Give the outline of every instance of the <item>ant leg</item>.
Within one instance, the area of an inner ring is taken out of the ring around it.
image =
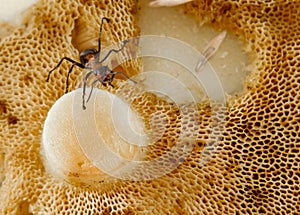
[[[112,85],[112,82],[114,78],[115,74],[112,74],[112,75],[109,80],[108,83],[108,84],[114,88],[114,85]]]
[[[73,64],[70,69],[67,76],[66,83],[66,88],[65,93],[68,93],[68,86],[69,88],[68,82],[70,74],[72,71],[75,65]]]
[[[86,101],[87,104],[89,100],[92,94],[92,93],[94,86],[97,82],[97,81],[101,81],[97,79],[97,80],[94,81],[91,86],[92,86],[88,97]]]
[[[123,50],[125,46],[129,41],[128,40],[124,40],[123,43],[122,47],[119,49],[111,49],[107,54],[99,63],[101,63],[105,61],[110,55],[112,52],[118,53],[119,52]]]
[[[110,21],[108,18],[104,17],[103,17],[101,21],[99,33],[98,40],[98,53],[100,53],[101,49],[101,38],[102,30],[103,22],[105,19],[108,24]]]
[[[111,84],[111,82],[109,82],[109,85],[114,88],[114,85]]]
[[[59,67],[64,60],[66,60],[72,63],[72,64],[77,66],[83,69],[86,67],[84,65],[73,60],[67,57],[63,57],[57,65],[57,66],[52,69],[48,74],[48,76],[46,82],[48,82],[50,78],[51,73]]]
[[[91,71],[87,73],[84,79],[83,91],[82,100],[82,107],[84,111],[86,109],[85,104],[85,100],[84,96],[85,98],[86,84],[87,80],[92,73],[93,75],[93,71]]]
[[[115,72],[111,70],[110,69],[110,73],[113,75],[112,78],[114,77],[114,75],[118,74],[122,75],[122,76],[136,84],[137,84],[137,82],[130,78],[125,74],[122,72]],[[111,80],[112,82],[112,79]]]
[[[86,101],[87,104],[92,94],[94,86],[98,81],[103,85],[106,83],[102,82],[104,81],[100,79],[96,79],[92,84],[91,86],[92,86],[88,97]],[[114,74],[109,78],[108,83],[108,84],[114,88],[114,87],[111,83],[114,77]]]

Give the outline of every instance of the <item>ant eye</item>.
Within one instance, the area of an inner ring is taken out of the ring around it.
[[[85,65],[88,61],[85,57],[86,56],[80,56],[80,62]]]
[[[95,49],[89,48],[91,49],[87,49],[81,52],[80,55],[80,59],[81,63],[85,65],[87,62],[88,64],[89,59],[97,53],[97,50]]]

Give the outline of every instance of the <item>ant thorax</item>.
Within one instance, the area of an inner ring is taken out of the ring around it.
[[[88,57],[88,62],[86,64],[86,68],[91,68],[89,69],[96,70],[99,66],[100,68],[101,64],[98,60],[98,59],[93,56],[92,55],[89,59]]]

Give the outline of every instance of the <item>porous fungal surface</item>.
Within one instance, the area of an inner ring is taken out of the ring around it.
[[[185,145],[193,144],[193,149],[176,169],[158,178],[143,181],[117,180],[110,183],[109,189],[74,184],[54,178],[46,170],[40,153],[42,128],[48,111],[56,100],[64,94],[66,74],[69,67],[68,62],[62,65],[60,71],[54,72],[49,83],[45,81],[49,72],[63,56],[67,56],[73,59],[78,59],[78,51],[97,44],[98,29],[102,16],[110,17],[111,22],[103,27],[103,46],[138,35],[139,31],[134,18],[138,6],[136,1],[69,1],[40,1],[32,10],[31,16],[26,19],[26,25],[18,29],[11,35],[1,40],[0,57],[0,178],[1,182],[0,199],[0,214],[259,214],[300,214],[300,155],[299,151],[300,143],[299,123],[300,119],[300,74],[300,16],[299,11],[300,1],[273,0],[265,1],[213,1],[198,0],[184,5],[186,12],[197,19],[235,33],[243,41],[253,61],[252,75],[247,79],[244,95],[231,100],[226,108],[225,131],[214,134],[215,140],[210,134],[211,127],[222,126],[222,115],[216,115],[212,121],[212,107],[204,104],[197,104],[197,110],[187,105],[182,108],[183,112],[179,113],[177,107],[150,93],[136,93],[135,87],[117,88],[111,91],[132,99],[133,107],[140,112],[146,122],[148,115],[154,113],[161,117],[153,118],[157,125],[167,125],[164,135],[149,149],[148,158],[157,158],[172,148],[184,129],[192,133],[192,141],[184,141],[175,153],[183,153]],[[70,91],[81,81],[80,69],[76,69],[70,77]],[[215,150],[209,159],[205,159],[204,147],[215,142]],[[129,76],[137,72],[124,68]],[[131,62],[133,68],[139,68],[136,62]]]

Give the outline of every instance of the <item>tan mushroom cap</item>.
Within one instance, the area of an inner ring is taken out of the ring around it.
[[[94,27],[99,25],[102,16],[110,17],[112,21],[105,29],[104,44],[108,45],[108,41],[119,41],[136,35],[140,32],[135,24],[136,1],[106,1],[102,3],[97,1],[69,1],[56,2],[50,1],[40,1],[32,11],[31,17],[27,19],[25,25],[12,35],[1,40],[0,47],[0,89],[0,179],[2,180],[0,192],[0,214],[7,214],[132,214],[138,213],[151,214],[245,214],[250,213],[291,214],[300,212],[299,198],[300,164],[299,102],[300,80],[299,72],[300,20],[298,13],[300,1],[288,2],[284,0],[264,1],[194,1],[184,6],[187,13],[214,25],[235,33],[243,41],[253,61],[253,71],[246,83],[245,93],[240,97],[231,99],[227,108],[226,130],[221,139],[213,158],[204,165],[200,163],[203,148],[208,142],[210,128],[211,108],[200,104],[197,113],[199,117],[196,144],[192,153],[178,168],[168,174],[154,180],[140,181],[117,181],[111,184],[111,188],[102,190],[58,180],[47,171],[40,154],[43,125],[50,107],[64,94],[64,85],[68,64],[62,65],[61,70],[53,75],[49,83],[45,82],[49,70],[65,55],[77,60],[78,54],[72,44],[71,36],[74,26],[86,26],[87,37],[97,38],[97,31]],[[165,134],[149,151],[148,158],[155,158],[166,152],[178,138],[178,129],[183,122],[176,108],[150,93],[136,95],[135,88],[126,88],[118,92],[133,98],[135,107],[146,121],[149,114],[154,113],[161,114],[170,123]],[[137,74],[138,62],[131,62],[123,66],[128,75]],[[70,79],[70,90],[80,81],[80,70],[75,70]],[[80,42],[77,48],[85,47],[86,42]],[[188,113],[194,114],[195,110],[187,109]]]

